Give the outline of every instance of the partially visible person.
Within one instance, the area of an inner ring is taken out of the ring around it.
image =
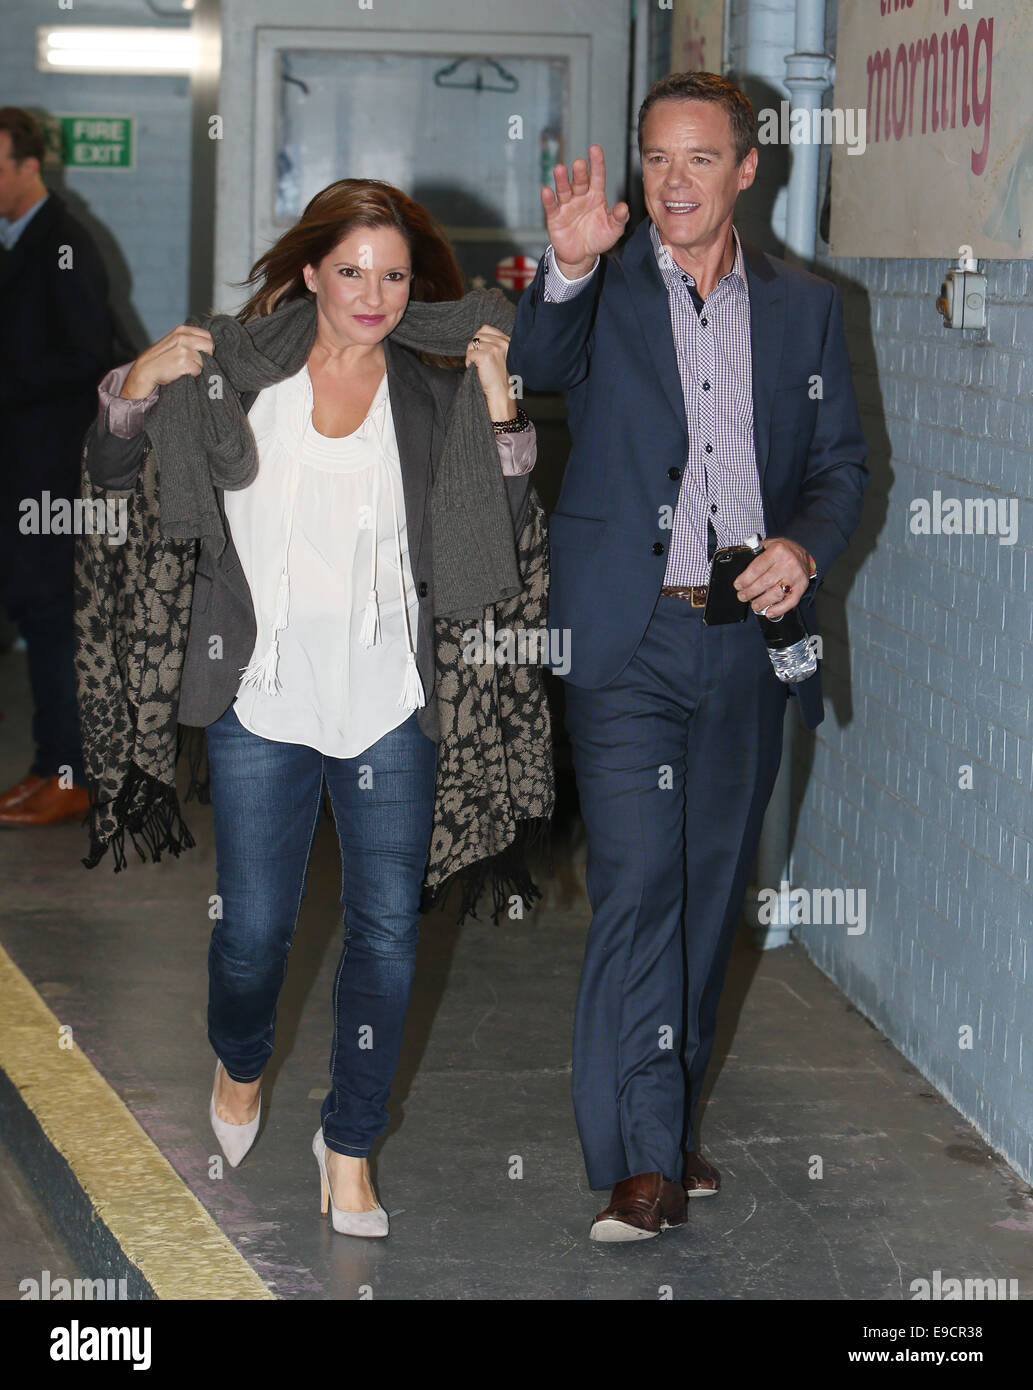
[[[45,146],[42,128],[30,113],[15,107],[0,108],[0,374],[0,598],[26,644],[33,710],[34,758],[26,776],[0,794],[0,826],[47,825],[83,816],[89,807],[82,762],[73,661],[73,535],[48,533],[53,501],[78,498],[82,440],[95,412],[97,383],[111,365],[112,337],[106,269],[88,232],[41,180]]]

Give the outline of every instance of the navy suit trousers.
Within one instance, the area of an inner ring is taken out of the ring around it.
[[[590,1187],[603,1190],[634,1174],[659,1171],[668,1179],[680,1179],[683,1149],[695,1147],[696,1105],[713,1045],[717,1007],[766,808],[780,764],[786,689],[775,677],[758,624],[750,614],[742,624],[705,626],[701,610],[678,598],[661,595],[639,647],[622,673],[604,688],[589,689],[566,683],[566,717],[588,843],[587,888],[592,910],[575,1016],[573,1051],[573,1100]]]

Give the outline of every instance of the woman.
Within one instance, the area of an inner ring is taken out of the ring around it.
[[[463,295],[461,277],[447,242],[423,208],[394,187],[371,180],[341,180],[314,197],[297,225],[258,261],[247,283],[259,285],[237,320],[180,326],[102,382],[100,418],[87,440],[85,463],[93,487],[131,488],[141,465],[145,429],[161,455],[162,525],[172,534],[201,536],[178,703],[179,723],[206,727],[221,909],[209,947],[209,1037],[217,1058],[210,1122],[230,1163],[236,1167],[254,1141],[261,1115],[261,1076],[272,1047],[276,1006],[300,904],[325,778],[340,840],[345,938],[333,986],[332,1082],[312,1146],[320,1169],[322,1212],[331,1204],[334,1230],[384,1237],[389,1221],[372,1188],[367,1155],[384,1127],[413,975],[420,896],[434,809],[436,757],[434,579],[441,567],[431,524],[431,485],[451,433],[461,372],[427,362],[392,340],[411,301],[455,301]],[[165,396],[205,372],[208,393],[190,399],[194,411],[235,383],[257,447],[257,471],[247,485],[216,490],[220,514],[214,526],[177,530],[169,516],[183,513],[180,468],[193,415],[161,416]],[[493,429],[508,499],[509,544],[535,459],[534,430],[511,400],[506,365],[507,333],[485,322],[466,344],[465,363],[475,368]]]

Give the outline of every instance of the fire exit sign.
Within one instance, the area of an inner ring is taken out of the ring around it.
[[[84,169],[131,169],[134,162],[134,121],[132,117],[109,115],[58,115],[44,123],[48,146],[48,163],[61,163],[65,168]]]

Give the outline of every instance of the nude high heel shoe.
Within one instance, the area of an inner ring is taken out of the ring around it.
[[[259,1094],[259,1106],[254,1120],[243,1124],[236,1124],[222,1120],[217,1114],[215,1104],[215,1092],[218,1074],[221,1062],[217,1061],[210,1106],[210,1120],[213,1131],[226,1158],[232,1167],[237,1167],[251,1147],[257,1134],[261,1118],[261,1097]]]
[[[374,1210],[358,1212],[339,1209],[333,1204],[326,1164],[326,1146],[320,1126],[313,1139],[312,1148],[319,1166],[321,1182],[321,1213],[326,1214],[329,1205],[331,1213],[333,1230],[342,1234],[366,1237],[386,1237],[389,1232],[388,1214],[379,1204]]]

